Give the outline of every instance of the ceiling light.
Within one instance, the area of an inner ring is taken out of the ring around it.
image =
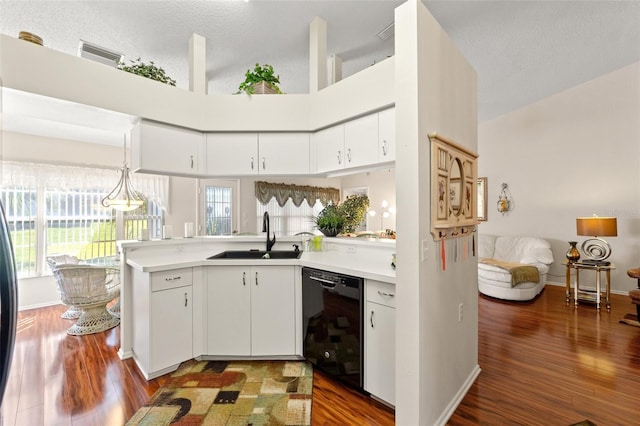
[[[101,200],[101,204],[105,207],[110,207],[122,211],[131,211],[138,208],[144,204],[144,197],[134,189],[130,177],[130,171],[126,159],[126,133],[124,139],[124,160],[119,181],[111,192]]]
[[[123,54],[110,50],[82,40],[80,40],[78,56],[98,62],[115,68],[117,64],[123,60]]]
[[[395,30],[394,26],[395,26],[394,22],[389,23],[384,29],[380,31],[377,35],[382,41],[387,40],[394,36],[395,32]]]

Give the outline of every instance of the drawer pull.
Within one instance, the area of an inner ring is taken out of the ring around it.
[[[193,155],[190,156],[191,162],[190,168],[193,169],[194,167],[194,159]]]
[[[183,306],[187,307],[188,303],[188,299],[186,291],[184,294],[185,305]]]
[[[370,324],[373,329],[375,327],[374,320],[374,311],[371,311],[370,320]]]
[[[169,282],[172,281],[180,280],[183,277],[179,276],[175,276],[177,277],[171,277],[165,278],[165,281]]]
[[[258,272],[255,272],[255,284],[257,287],[258,283]]]
[[[383,292],[379,290],[377,291],[380,296],[390,297],[394,297],[395,295],[393,293]]]
[[[387,141],[385,140],[383,140],[382,149],[383,152],[383,156],[386,156],[387,154]]]
[[[246,286],[246,272],[243,272],[243,276],[242,280],[243,282],[243,286]]]
[[[348,162],[351,163],[352,158],[351,157],[351,149],[349,149],[351,148],[347,149],[346,157]]]

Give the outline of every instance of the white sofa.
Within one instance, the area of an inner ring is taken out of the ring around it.
[[[549,244],[546,240],[535,237],[478,235],[478,288],[482,294],[500,299],[521,301],[533,299],[541,292],[545,284],[549,266],[553,261],[553,255]],[[513,285],[514,278],[510,270],[505,268],[500,262],[533,266],[537,267],[539,278],[538,282],[526,281]],[[483,259],[487,259],[487,263],[483,263]]]

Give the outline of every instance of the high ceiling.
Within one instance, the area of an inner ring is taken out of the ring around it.
[[[188,89],[188,40],[194,32],[207,39],[207,69],[210,94],[234,93],[246,70],[257,62],[272,64],[280,77],[285,93],[307,93],[309,86],[309,24],[316,15],[328,22],[328,53],[343,58],[343,75],[348,76],[394,53],[393,38],[383,41],[376,35],[393,21],[394,10],[402,1],[389,0],[367,1],[269,1],[265,0],[237,1],[212,1],[198,0],[150,1],[82,0],[70,1],[0,0],[0,32],[14,37],[22,30],[41,35],[47,47],[75,55],[82,40],[122,53],[129,59],[139,58],[161,65],[178,83],[178,87]],[[487,1],[483,0],[465,1],[424,1],[427,7],[449,35],[478,73],[478,108],[480,123],[573,86],[640,60],[640,1]],[[10,106],[5,101],[5,114]]]

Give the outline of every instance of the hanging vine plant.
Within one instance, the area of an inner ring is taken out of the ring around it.
[[[147,64],[141,61],[141,57],[135,60],[128,60],[132,64],[128,65],[122,61],[118,62],[117,67],[118,69],[141,76],[173,86],[176,86],[176,81],[170,77],[166,75],[164,68],[158,67],[152,60]]]

